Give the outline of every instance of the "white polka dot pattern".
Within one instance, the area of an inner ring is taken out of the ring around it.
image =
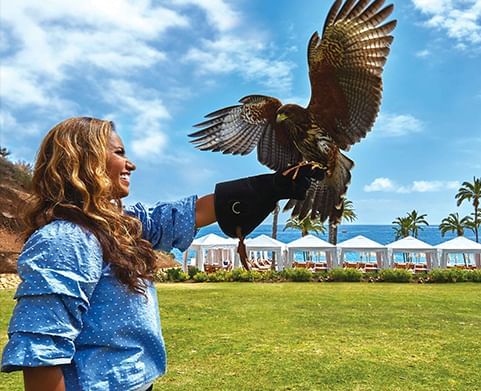
[[[18,271],[22,281],[15,295],[17,302],[9,327],[9,339],[2,356],[2,371],[10,372],[26,366],[43,366],[62,365],[67,390],[134,390],[162,375],[166,368],[166,354],[162,334],[155,287],[150,282],[145,296],[133,293],[115,278],[108,263],[103,261],[100,244],[93,234],[75,224],[62,220],[55,220],[34,233],[26,243],[18,262]],[[173,246],[183,250],[189,246],[195,235],[195,196],[173,203],[160,203],[148,210],[140,203],[125,210],[142,221],[144,238],[150,241],[156,249],[170,250]]]

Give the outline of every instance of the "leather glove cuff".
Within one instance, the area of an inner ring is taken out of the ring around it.
[[[225,234],[231,237],[236,238],[240,236],[245,237],[255,229],[271,212],[275,207],[277,200],[276,196],[272,190],[273,174],[260,175],[265,178],[251,177],[217,184],[215,188],[214,197],[214,204],[217,221],[220,227]]]

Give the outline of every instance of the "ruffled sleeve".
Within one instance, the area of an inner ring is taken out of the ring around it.
[[[9,340],[3,353],[2,362],[2,371],[10,372],[26,366],[50,366],[70,363],[75,352],[75,339],[82,329],[82,316],[90,308],[90,299],[102,272],[103,263],[101,246],[94,235],[74,224],[61,220],[53,222],[34,233],[26,243],[18,261],[18,271],[22,280],[15,295],[17,301],[8,330]]]
[[[197,196],[192,196],[185,199],[171,203],[157,203],[153,208],[146,208],[143,204],[139,203],[125,209],[126,213],[136,217],[142,222],[143,238],[151,242],[155,250],[171,251],[174,247],[182,251],[186,250],[192,242],[196,234],[195,221],[195,207]]]

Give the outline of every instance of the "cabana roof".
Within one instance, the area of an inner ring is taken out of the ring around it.
[[[286,245],[290,248],[307,249],[320,249],[318,250],[327,249],[334,249],[335,246],[313,235],[310,234],[305,236],[291,242]]]
[[[418,239],[411,236],[406,237],[391,243],[386,246],[389,249],[395,251],[402,251],[409,252],[407,251],[418,252],[433,252],[438,251],[434,247]]]
[[[361,235],[355,237],[342,242],[337,244],[337,247],[344,250],[386,250],[386,247],[376,242]]]
[[[249,238],[245,240],[245,243],[246,247],[250,248],[269,249],[277,249],[282,248],[286,245],[284,243],[270,237],[264,234],[261,235],[254,238]]]
[[[196,239],[192,242],[190,247],[198,248],[203,247],[205,248],[212,247],[224,248],[229,247],[234,247],[237,245],[237,241],[233,239],[224,238],[219,236],[211,233]]]
[[[447,251],[451,251],[466,252],[466,251],[473,252],[481,252],[481,244],[467,238],[463,236],[459,236],[455,238],[435,246],[438,249]]]

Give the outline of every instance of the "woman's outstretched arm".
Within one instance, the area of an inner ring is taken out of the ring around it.
[[[216,221],[216,217],[214,205],[214,194],[210,194],[205,196],[201,197],[196,201],[195,223],[196,229],[213,223]]]

